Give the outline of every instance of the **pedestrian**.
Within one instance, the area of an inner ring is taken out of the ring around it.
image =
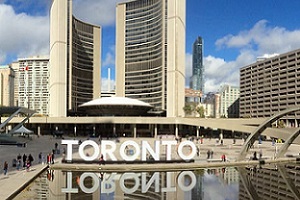
[[[226,157],[224,153],[221,157],[222,161],[225,162],[226,162]]]
[[[197,148],[197,155],[199,158],[200,155],[200,151],[198,146]]]
[[[209,149],[207,152],[207,159],[209,159],[211,155],[211,153]]]
[[[258,160],[257,156],[257,152],[255,151],[253,154],[253,159],[251,160]]]
[[[40,152],[38,156],[39,162],[40,163],[42,163],[42,152]]]
[[[16,165],[17,169],[18,171],[21,167],[21,162],[22,156],[19,154],[18,153],[17,160],[17,167]]]
[[[51,156],[51,164],[54,164],[54,151],[52,151]]]
[[[213,159],[213,155],[214,153],[212,149],[210,152],[210,158]]]
[[[104,164],[104,158],[102,153],[99,159],[100,163],[100,165]]]
[[[31,167],[33,160],[34,162],[34,159],[32,155],[30,153],[28,157],[29,164]]]
[[[6,160],[4,163],[3,169],[4,171],[4,175],[6,175],[8,171],[8,164]]]
[[[26,166],[27,156],[28,155],[24,154],[22,159],[23,161],[23,168],[27,167]]]
[[[51,154],[50,152],[47,156],[47,163],[48,165],[51,164]]]
[[[272,146],[276,145],[275,144],[275,141],[273,137],[272,139]]]
[[[30,165],[30,161],[31,160],[27,159],[26,164],[26,170],[29,171],[30,169],[31,163]]]

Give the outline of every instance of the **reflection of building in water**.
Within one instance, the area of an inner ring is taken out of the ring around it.
[[[34,195],[34,198],[39,199],[49,199],[49,186],[47,180],[47,174],[43,174],[43,175],[37,178],[34,182],[35,187],[34,191],[37,193]]]
[[[86,175],[82,172],[64,172],[55,170],[54,172],[54,178],[48,181],[49,189],[49,198],[47,199],[64,200],[82,199],[87,200],[100,199],[100,186],[99,188],[100,178],[99,180],[100,175],[97,173],[85,173]],[[84,186],[85,191],[83,189]]]
[[[230,168],[223,168],[218,169],[220,175],[219,176],[222,181],[223,179],[223,183],[227,184],[227,185],[235,183],[238,183],[239,181],[239,175],[238,171],[234,168],[232,167],[228,167]]]
[[[203,178],[204,170],[199,170],[194,172],[196,176],[196,184],[194,188],[192,190],[192,199],[195,199],[200,200],[204,199],[203,182]]]
[[[242,177],[240,183],[239,199],[253,199],[255,196],[261,199],[280,199],[284,200],[289,199],[299,199],[300,195],[300,165],[289,164],[281,167],[273,168],[264,168],[260,169],[258,168],[254,170],[249,168],[245,169],[247,170],[242,169],[238,171],[241,173],[245,172],[244,176],[245,180],[243,184]]]
[[[226,168],[221,168],[211,169],[207,169],[207,173],[209,174],[213,174],[218,177],[219,177],[220,181],[221,181],[225,184],[229,185],[234,183],[238,183],[239,181],[239,172],[233,167],[230,167]]]

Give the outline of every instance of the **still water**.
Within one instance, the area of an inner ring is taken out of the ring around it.
[[[260,199],[300,199],[300,164],[292,163],[291,164],[279,165],[251,166],[240,168],[228,168],[206,169],[195,171],[165,172],[157,172],[159,171],[147,172],[107,173],[72,171],[57,171],[49,170],[39,177],[15,199],[50,199],[73,200],[77,199],[92,200],[130,200],[134,199],[139,200],[145,199],[158,200],[215,200]]]

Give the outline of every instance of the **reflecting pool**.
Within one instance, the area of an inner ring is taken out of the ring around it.
[[[291,164],[279,165],[250,166],[237,168],[233,167],[212,169],[203,169],[195,171],[165,172],[154,171],[150,172],[103,173],[95,172],[71,171],[48,170],[39,177],[21,193],[15,199],[54,199],[71,200],[75,199],[120,200],[127,199],[178,200],[225,200],[248,199],[300,199],[300,164],[292,163]]]

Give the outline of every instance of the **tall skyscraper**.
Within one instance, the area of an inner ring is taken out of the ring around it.
[[[193,44],[193,48],[192,65],[192,70],[191,83],[190,87],[194,90],[200,90],[203,94],[204,90],[204,75],[203,56],[203,41],[201,37],[197,37],[197,38]]]
[[[185,116],[183,111],[185,91],[185,14],[186,3],[185,0],[135,0],[124,3],[117,4],[116,31],[116,95],[137,99],[149,103],[154,107],[153,112],[170,117]]]
[[[101,75],[100,66],[100,37],[101,33],[100,27],[86,23],[75,18],[72,13],[72,0],[52,0],[50,12],[50,74],[49,81],[50,85],[49,90],[50,94],[49,107],[49,115],[52,117],[64,117],[70,115],[76,115],[78,106],[100,96],[100,79]]]

